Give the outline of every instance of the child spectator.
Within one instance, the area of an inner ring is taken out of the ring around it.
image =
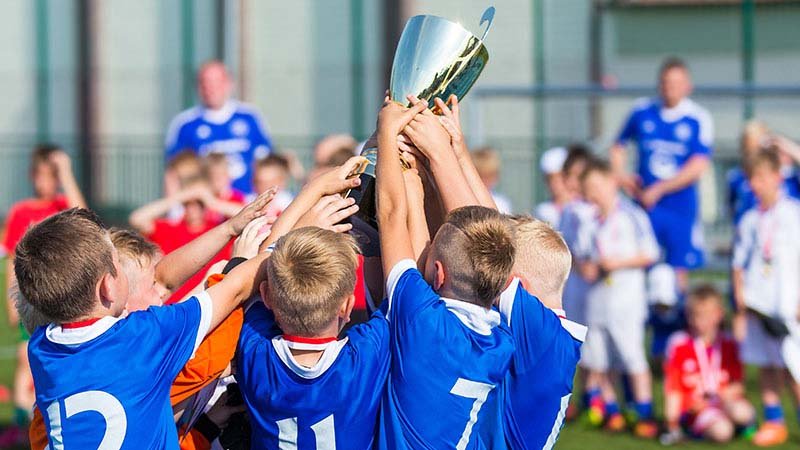
[[[13,271],[16,246],[28,229],[46,218],[59,212],[74,207],[87,207],[73,174],[69,156],[57,146],[52,144],[42,144],[32,150],[29,175],[34,194],[33,198],[22,200],[12,205],[7,216],[5,237],[3,243],[3,249],[7,255],[6,262],[7,312],[12,326],[19,327],[19,339],[17,349],[17,364],[14,375],[13,399],[14,407],[14,419],[17,426],[26,428],[34,401],[33,383],[28,362],[27,343],[30,337],[20,321],[10,294],[17,282]]]
[[[571,199],[569,192],[565,186],[562,169],[568,153],[567,149],[563,147],[556,147],[548,150],[543,154],[540,160],[540,168],[545,180],[550,196],[549,200],[539,204],[534,211],[534,216],[539,219],[550,224],[553,228],[558,229],[563,208]]]
[[[747,162],[749,183],[759,203],[745,213],[738,226],[732,265],[734,294],[737,310],[734,330],[738,339],[742,340],[742,360],[758,367],[765,421],[752,439],[755,444],[761,446],[779,445],[789,439],[781,404],[781,393],[786,375],[785,363],[781,350],[784,329],[789,325],[796,327],[800,295],[800,235],[800,203],[782,193],[783,182],[779,157],[775,151],[765,150],[759,152]],[[792,380],[790,386],[796,401],[800,402],[800,387]]]
[[[204,170],[210,189],[218,201],[216,207],[217,211],[208,211],[209,220],[219,223],[236,214],[247,201],[246,197],[244,193],[232,187],[232,182],[230,177],[227,157],[223,154],[217,153],[211,153],[203,158]],[[253,195],[250,200],[254,199],[257,195]]]
[[[273,216],[277,217],[282,211],[286,209],[293,199],[293,196],[288,189],[291,176],[289,162],[285,157],[277,154],[272,154],[256,162],[253,177],[253,190],[257,195],[274,186],[278,189],[276,194],[270,206],[268,216]],[[335,166],[338,167],[345,163],[346,160]],[[354,155],[350,154],[347,159],[351,158]]]
[[[230,213],[227,206],[213,194],[206,184],[199,182],[195,183],[171,196],[144,205],[132,212],[129,218],[131,226],[158,246],[164,254],[168,254],[195,239],[219,225],[218,216]],[[201,283],[204,274],[213,263],[230,257],[230,245],[222,250],[206,267],[196,273],[189,281],[176,290],[166,303],[174,303],[186,297],[194,287]],[[165,217],[169,212],[180,206],[185,212],[180,220],[171,220]]]
[[[513,350],[513,339],[492,305],[507,283],[514,260],[513,233],[507,221],[494,210],[476,206],[458,207],[450,196],[472,196],[462,175],[447,132],[425,102],[416,102],[409,110],[387,99],[378,117],[377,198],[381,251],[388,296],[387,313],[390,328],[392,364],[388,387],[382,402],[378,449],[488,447],[503,437],[494,432],[500,417],[498,389],[507,372]],[[407,196],[397,140],[402,131],[429,160],[436,182],[455,192],[443,192],[443,203],[450,212],[445,223],[434,236],[425,264],[425,278],[418,270],[408,222]],[[459,185],[445,184],[448,175],[461,178]]]
[[[167,163],[165,170],[164,189],[164,195],[167,196],[173,195],[194,181],[203,178],[204,174],[203,162],[199,156],[191,150],[183,150]]]
[[[586,327],[565,319],[561,301],[565,283],[572,265],[569,250],[560,235],[545,223],[528,217],[512,217],[515,230],[517,252],[513,272],[515,279],[499,298],[499,308],[510,328],[516,344],[516,350],[502,390],[504,403],[504,433],[510,449],[534,449],[551,448],[555,443],[562,427],[573,386],[573,381],[580,356],[580,348],[586,333]]]
[[[512,205],[510,200],[505,196],[495,191],[500,178],[501,159],[497,151],[490,147],[483,147],[472,152],[472,159],[479,175],[482,181],[492,194],[493,199],[498,211],[504,214],[510,214],[512,211]]]
[[[260,255],[233,270],[225,279],[198,296],[178,305],[152,308],[122,317],[129,295],[128,281],[107,232],[94,214],[86,210],[73,209],[48,218],[27,232],[18,245],[15,266],[21,293],[32,306],[55,322],[46,328],[40,327],[32,336],[29,351],[36,389],[36,402],[48,426],[50,443],[62,443],[69,448],[155,448],[178,449],[178,442],[169,395],[172,381],[195,352],[207,333],[218,326],[236,306],[253,294],[253,287],[259,283],[258,269],[268,255]]]
[[[743,370],[735,340],[721,331],[725,313],[721,295],[711,285],[704,285],[696,288],[689,294],[686,307],[688,330],[674,333],[670,338],[664,364],[665,418],[667,433],[660,438],[663,444],[672,444],[681,441],[684,429],[694,437],[706,439],[719,443],[729,442],[733,437],[736,429],[751,426],[755,420],[755,410],[745,397],[745,388],[743,382]]]
[[[645,280],[645,269],[657,261],[659,250],[651,225],[644,211],[622,196],[610,166],[601,160],[588,165],[581,178],[584,195],[597,209],[598,215],[591,231],[592,251],[591,260],[581,263],[581,270],[585,279],[593,283],[587,296],[587,318],[589,328],[583,354],[585,366],[590,369],[600,382],[605,403],[606,429],[620,432],[625,426],[625,420],[620,412],[610,375],[611,369],[619,364],[626,375],[630,376],[638,421],[633,431],[638,437],[655,438],[658,430],[653,418],[651,376],[645,352],[645,323],[647,316],[647,304]]]

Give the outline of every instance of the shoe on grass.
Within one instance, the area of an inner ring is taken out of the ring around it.
[[[626,430],[627,425],[624,416],[620,413],[615,413],[608,417],[604,427],[606,431],[614,433],[618,433]]]
[[[645,439],[654,439],[658,436],[659,432],[659,428],[655,421],[649,420],[644,420],[636,423],[634,430],[634,436]]]
[[[788,439],[788,429],[784,422],[764,422],[752,438],[753,444],[759,447],[767,447],[779,445],[785,443]]]

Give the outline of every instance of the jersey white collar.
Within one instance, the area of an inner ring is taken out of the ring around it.
[[[60,325],[54,324],[50,324],[45,331],[45,335],[48,340],[54,343],[64,345],[79,345],[90,341],[100,336],[107,331],[116,323],[122,319],[122,317],[107,316],[88,326],[74,329],[65,329]]]
[[[228,121],[236,111],[236,102],[233,100],[229,100],[220,108],[215,110],[207,108],[203,108],[203,118],[208,122],[216,124],[222,124]]]
[[[666,122],[675,122],[687,115],[692,105],[692,101],[687,98],[683,98],[678,104],[671,108],[666,107],[663,103],[663,100],[660,101],[660,117]]]
[[[305,344],[286,341],[282,336],[277,336],[272,339],[272,343],[277,355],[285,365],[297,375],[305,379],[313,379],[317,378],[326,372],[333,364],[348,341],[347,337],[340,340],[322,344]],[[297,362],[291,352],[292,348],[307,350],[323,350],[323,354],[317,363],[312,367],[305,367]]]
[[[452,313],[466,326],[477,333],[483,335],[491,335],[492,329],[501,323],[500,313],[492,309],[487,309],[480,306],[462,301],[441,297],[441,299],[445,304],[447,309]]]

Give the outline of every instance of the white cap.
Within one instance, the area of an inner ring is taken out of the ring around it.
[[[568,152],[566,148],[562,147],[555,147],[549,149],[543,153],[540,162],[540,170],[546,175],[557,173],[562,171],[563,165],[567,157]]]
[[[678,302],[677,287],[677,279],[674,269],[669,265],[664,263],[660,263],[651,268],[648,273],[648,300],[651,305],[658,305],[673,306]]]

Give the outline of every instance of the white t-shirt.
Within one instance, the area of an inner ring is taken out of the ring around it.
[[[562,212],[560,207],[552,201],[546,201],[537,205],[533,213],[534,217],[551,225],[555,229],[559,228],[560,221]]]
[[[564,206],[560,217],[558,229],[561,233],[573,256],[573,262],[591,257],[591,238],[586,235],[586,231],[592,229],[586,225],[593,222],[597,209],[592,205],[582,200],[574,200]],[[567,316],[579,323],[586,323],[586,296],[590,285],[581,276],[574,265],[564,289],[563,303]]]
[[[796,318],[800,293],[800,202],[782,196],[772,208],[765,210],[755,207],[747,211],[738,225],[736,241],[734,245],[733,268],[744,270],[744,298],[746,305],[765,314],[786,319]]]
[[[627,259],[643,255],[655,261],[659,256],[659,247],[649,219],[643,209],[624,198],[620,197],[618,207],[604,221],[597,218],[589,225],[594,229],[583,233],[592,235],[592,260],[598,262],[602,259]],[[612,271],[593,284],[589,291],[587,301],[587,320],[589,324],[609,324],[619,320],[645,320],[647,311],[645,268],[626,268]]]

